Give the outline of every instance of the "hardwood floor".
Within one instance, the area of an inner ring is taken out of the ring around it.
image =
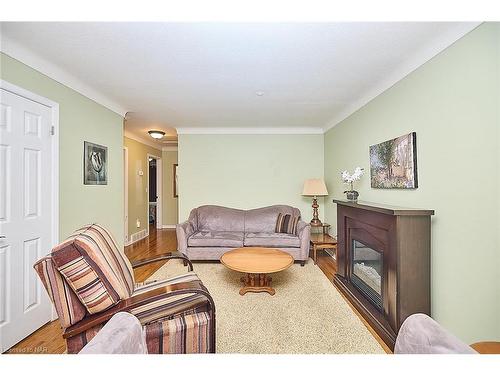
[[[7,354],[60,354],[66,352],[66,345],[65,341],[62,337],[62,328],[57,320],[46,324],[29,336],[4,353]]]
[[[66,349],[65,341],[62,338],[62,330],[57,320],[45,325],[7,351],[6,353],[15,354],[29,353],[36,354],[57,354],[64,353]],[[171,229],[156,230],[154,227],[150,227],[150,235],[146,238],[137,242],[134,244],[125,248],[125,253],[132,262],[157,256],[176,250],[177,244],[175,230]],[[319,251],[318,254],[317,264],[327,278],[331,281],[336,271],[336,265],[334,260],[323,251]],[[134,271],[135,281],[140,282],[144,281],[149,277],[166,262],[162,261],[152,264],[146,265]],[[387,353],[391,353],[390,349],[386,346],[378,335],[373,330],[364,319],[346,299],[349,305],[384,349]],[[312,258],[308,260],[312,263]]]
[[[177,247],[177,242],[175,229],[165,229],[157,230],[154,226],[150,226],[149,231],[150,235],[144,239],[137,242],[125,248],[125,253],[131,262],[139,261],[139,260],[151,258],[162,255],[169,252],[176,251]],[[134,270],[134,274],[136,282],[140,282],[144,281],[166,263],[166,261],[161,261],[153,264],[149,264],[141,267]]]
[[[336,288],[340,294],[340,290],[333,283],[333,277],[336,272],[336,263],[331,256],[327,255],[323,250],[318,252],[317,264],[323,272]],[[342,296],[354,312],[359,318],[382,347],[386,353],[392,354],[393,352],[373,329],[359,312],[355,308],[349,300],[341,293]],[[309,260],[312,261],[312,259]]]

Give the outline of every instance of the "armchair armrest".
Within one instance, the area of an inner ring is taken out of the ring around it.
[[[189,271],[193,271],[193,266],[191,261],[183,254],[177,251],[175,252],[171,252],[167,253],[164,255],[153,258],[145,259],[137,261],[132,263],[132,268],[136,268],[152,263],[159,261],[165,260],[176,259],[181,259],[188,264],[188,269]]]
[[[394,354],[477,354],[477,352],[452,334],[430,317],[421,313],[417,313],[408,317],[403,323],[398,333],[395,344]]]
[[[65,329],[63,333],[63,338],[67,339],[86,331],[91,328],[107,321],[114,315],[119,312],[130,312],[134,309],[143,305],[154,302],[158,300],[173,296],[184,294],[196,294],[203,295],[208,301],[211,308],[213,319],[215,319],[215,305],[213,299],[203,285],[200,280],[165,285],[131,297],[121,301],[116,305],[102,312],[88,316],[81,321]]]

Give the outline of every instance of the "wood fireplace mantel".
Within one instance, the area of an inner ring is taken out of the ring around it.
[[[434,210],[420,209],[408,208],[402,207],[383,204],[374,203],[362,201],[350,201],[346,200],[334,199],[333,202],[339,205],[362,209],[370,211],[377,212],[389,215],[400,216],[425,216],[434,215]]]
[[[334,283],[364,317],[389,347],[393,349],[400,326],[409,315],[419,312],[430,315],[430,259],[431,237],[431,217],[435,211],[399,207],[359,201],[355,202],[336,199],[332,201],[337,204],[337,234],[338,238],[337,259],[337,272],[333,279]],[[376,277],[380,284],[376,293],[377,299],[373,298],[373,288],[367,288],[363,282],[359,282],[359,270],[354,269],[360,265],[359,252],[363,255],[363,251],[372,254],[372,264],[368,258],[362,265],[379,268],[380,275]],[[373,259],[377,259],[374,266]],[[362,251],[358,250],[361,245]]]

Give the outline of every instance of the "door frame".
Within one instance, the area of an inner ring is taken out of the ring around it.
[[[51,164],[52,200],[51,231],[51,238],[50,243],[51,247],[55,247],[59,242],[59,104],[47,98],[42,96],[4,80],[0,80],[0,88],[1,88],[13,94],[38,103],[48,107],[51,109],[51,124],[54,133],[51,138],[51,144],[52,160]],[[58,319],[53,305],[52,308],[52,320]],[[48,254],[43,254],[44,256]]]
[[[147,173],[147,209],[147,233],[149,236],[149,191],[150,187],[149,182],[149,158],[156,159],[156,177],[157,201],[157,212],[156,221],[155,225],[157,229],[162,229],[162,196],[163,198],[162,189],[162,158],[158,156],[151,154],[147,153],[146,157]]]
[[[128,176],[129,178],[128,164],[129,166],[129,151],[127,146],[123,146],[124,167],[124,225],[125,229],[124,230],[124,246],[128,245],[130,240],[129,239],[128,217],[129,213],[128,211],[129,185]]]

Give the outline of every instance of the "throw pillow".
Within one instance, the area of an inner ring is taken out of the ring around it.
[[[279,213],[276,224],[275,231],[277,233],[285,233],[297,235],[297,226],[299,218],[300,217],[293,216],[290,214],[285,214]]]
[[[78,298],[90,314],[94,314],[104,310],[114,305],[120,301],[120,297],[108,282],[105,276],[94,262],[85,252],[81,251],[75,246],[67,246],[59,250],[52,252],[52,258],[57,268]]]

